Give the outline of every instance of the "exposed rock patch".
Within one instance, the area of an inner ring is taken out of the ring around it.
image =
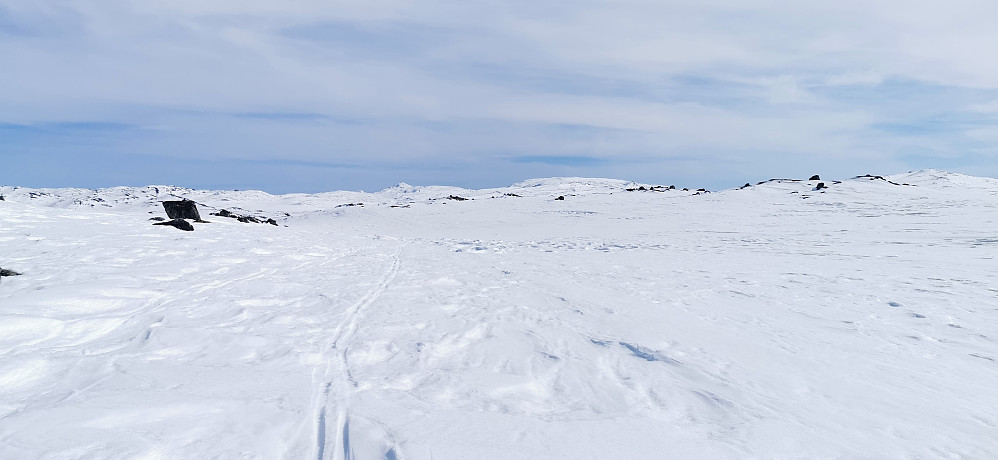
[[[674,190],[676,186],[672,185],[668,186],[658,185],[654,185],[656,186],[651,186],[647,187],[643,186],[640,186],[636,188],[633,187],[629,188],[625,188],[626,191],[650,191],[663,192],[669,190]]]
[[[222,209],[217,212],[209,214],[221,217],[233,218],[243,223],[264,223],[279,226],[276,220],[272,218],[255,217],[250,215],[241,215],[233,213],[225,209]]]
[[[867,175],[857,176],[853,178],[855,179],[866,178],[870,180],[881,180],[889,183],[893,185],[902,186],[915,186],[907,183],[899,183],[891,181],[883,177],[884,176],[865,174]]]

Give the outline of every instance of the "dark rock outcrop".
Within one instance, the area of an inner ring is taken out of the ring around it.
[[[183,219],[174,219],[169,221],[163,222],[154,223],[153,225],[159,225],[172,226],[181,230],[188,231],[193,231],[194,229],[192,224]]]
[[[565,200],[565,196],[559,196],[554,199],[554,200],[559,201],[563,201]]]
[[[866,178],[870,180],[882,180],[887,182],[893,185],[902,186],[914,186],[907,183],[899,183],[889,180],[882,176],[866,174],[861,176],[856,176],[855,179]]]
[[[467,198],[461,197],[456,195],[450,195],[446,198],[450,200],[461,201],[465,201],[469,199]]]
[[[673,186],[654,185],[646,187],[644,186],[625,188],[625,190],[630,192],[637,191],[648,191],[663,192],[676,188]]]
[[[12,270],[0,268],[0,276],[18,276],[22,274],[20,273]]]
[[[165,211],[170,219],[191,219],[199,222],[201,219],[194,201],[189,200],[185,200],[179,201],[164,201],[163,204]]]
[[[240,222],[245,223],[266,223],[276,226],[280,226],[275,219],[271,218],[256,217],[248,215],[241,215],[233,213],[225,209],[210,214],[216,216],[236,219]],[[360,203],[355,204],[350,204],[349,206],[363,205]],[[290,216],[286,212],[285,215]],[[340,205],[340,207],[345,205]]]
[[[148,220],[153,221],[162,222],[166,220],[167,219],[159,216],[155,217],[153,217]]]
[[[821,180],[818,174],[815,175],[811,176],[808,180],[812,181]]]
[[[824,182],[820,182],[816,185],[815,190],[818,190],[827,189],[826,184],[825,186]]]

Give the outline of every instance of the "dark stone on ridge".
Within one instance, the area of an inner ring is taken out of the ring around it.
[[[811,176],[808,180],[814,181],[816,180],[820,180],[820,178],[818,174]]]

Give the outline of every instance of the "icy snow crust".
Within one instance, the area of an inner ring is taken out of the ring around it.
[[[0,266],[24,273],[0,280],[0,458],[292,458],[296,459],[765,458],[998,458],[998,180],[922,170],[885,179],[847,179],[815,191],[816,181],[778,181],[717,193],[624,191],[640,184],[600,179],[541,179],[489,191],[401,185],[379,192],[273,196],[261,192],[200,191],[166,187],[43,190],[0,186]],[[180,197],[196,200],[208,221],[189,233],[151,224],[148,217],[164,214],[159,202]],[[279,219],[279,228],[207,215],[219,209]]]

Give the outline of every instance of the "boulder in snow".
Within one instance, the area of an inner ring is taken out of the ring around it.
[[[180,201],[164,201],[163,205],[169,218],[174,219],[192,219],[199,222],[201,219],[195,202],[187,199]]]

